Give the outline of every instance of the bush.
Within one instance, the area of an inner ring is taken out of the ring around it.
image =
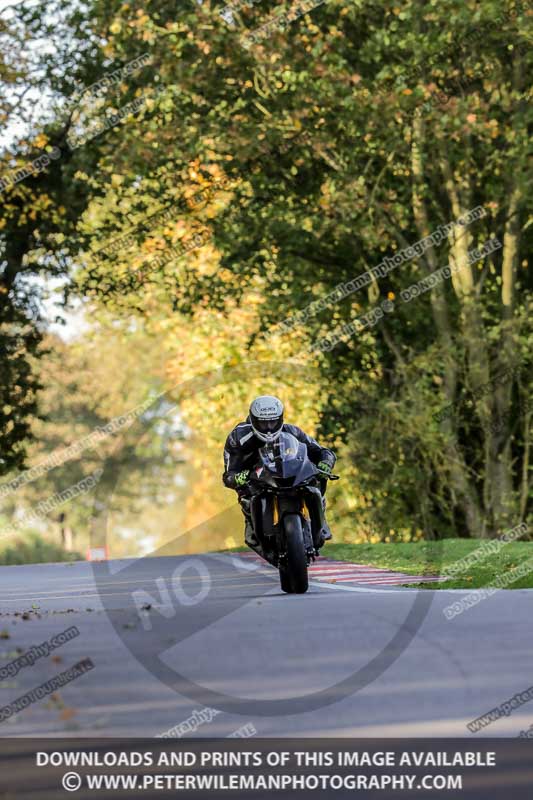
[[[81,553],[65,551],[60,545],[46,540],[41,536],[35,533],[16,540],[4,548],[0,550],[0,565],[19,565],[37,563],[70,562],[83,559]]]

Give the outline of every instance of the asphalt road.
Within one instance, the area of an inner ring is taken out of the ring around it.
[[[286,596],[280,591],[276,572],[231,556],[207,555],[112,561],[97,566],[86,563],[0,567],[0,668],[17,657],[16,647],[23,651],[75,625],[81,634],[0,684],[2,707],[86,657],[91,659],[95,668],[65,686],[51,698],[34,703],[0,724],[2,736],[155,736],[189,719],[194,712],[213,706],[213,691],[224,698],[223,709],[204,722],[189,723],[191,736],[226,737],[243,726],[260,736],[441,737],[515,737],[533,723],[533,703],[526,704],[474,735],[466,727],[467,723],[532,685],[531,658],[532,592],[502,590],[451,621],[444,617],[443,608],[467,593],[313,583],[305,596]]]

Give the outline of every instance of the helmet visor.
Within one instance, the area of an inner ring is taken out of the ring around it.
[[[271,433],[275,433],[281,429],[283,423],[281,417],[277,417],[277,418],[265,420],[257,419],[254,420],[254,428],[260,432],[264,434]]]

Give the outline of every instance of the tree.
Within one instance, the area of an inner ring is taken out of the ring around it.
[[[29,451],[28,469],[17,476],[19,484],[13,492],[8,479],[0,487],[3,504],[11,517],[54,536],[59,531],[72,531],[74,548],[84,552],[91,538],[92,529],[98,531],[98,517],[107,517],[107,542],[113,555],[131,552],[131,532],[137,526],[139,514],[147,508],[170,505],[173,493],[182,505],[181,490],[175,485],[174,477],[181,461],[182,428],[162,390],[162,365],[156,340],[117,328],[101,314],[89,334],[66,343],[54,335],[46,338],[47,353],[39,363],[39,376],[45,386],[41,400],[41,419],[34,421],[32,431],[34,442]]]
[[[248,327],[248,349],[274,361],[279,351],[319,366],[323,376],[313,389],[322,410],[322,432],[343,443],[368,525],[386,533],[392,512],[395,527],[423,528],[427,535],[492,536],[530,514],[530,413],[525,400],[530,372],[527,262],[524,256],[531,233],[524,213],[531,190],[526,168],[528,105],[525,76],[531,55],[524,49],[531,14],[523,4],[410,3],[400,8],[385,3],[349,5],[334,0],[274,27],[249,47],[249,34],[279,12],[274,3],[246,8],[227,23],[210,2],[182,4],[179,20],[168,3],[154,0],[141,9],[114,4],[108,14],[97,2],[89,11],[106,57],[124,64],[144,48],[153,56],[151,69],[109,93],[106,110],[114,114],[135,97],[143,100],[139,110],[88,143],[93,169],[76,173],[86,202],[62,251],[66,260],[85,265],[77,275],[78,291],[113,310],[171,329],[177,313],[202,326],[206,308],[211,316],[243,314],[256,297],[254,322]],[[360,274],[479,206],[486,214],[468,226],[449,227],[448,235],[357,293],[316,309],[288,334],[271,328]],[[303,356],[310,343],[353,321],[387,299],[395,311],[328,351]],[[402,302],[402,291],[449,262],[454,274],[411,303]],[[502,247],[471,263],[469,252],[496,237]],[[201,230],[212,236],[193,249],[187,243]],[[222,323],[225,355],[236,344]],[[444,405],[455,410],[439,423],[434,416]],[[96,107],[84,114],[86,124],[106,111]],[[205,191],[205,203],[186,199]],[[509,382],[496,382],[508,370]],[[246,349],[239,335],[237,350]]]

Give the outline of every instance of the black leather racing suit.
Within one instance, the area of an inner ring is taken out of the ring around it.
[[[236,485],[235,480],[236,474],[248,469],[252,469],[257,462],[259,448],[265,444],[255,436],[249,420],[239,423],[231,432],[227,438],[224,449],[224,472],[222,477],[224,485],[237,491],[240,503],[247,522],[247,531],[249,518],[248,511],[248,499],[249,493],[246,486],[242,487]],[[295,425],[284,423],[282,430],[293,435],[297,439],[306,445],[309,458],[315,465],[324,460],[332,469],[336,461],[336,456],[331,450],[321,447],[319,443]],[[323,497],[325,494],[327,480],[320,480],[320,485]]]

